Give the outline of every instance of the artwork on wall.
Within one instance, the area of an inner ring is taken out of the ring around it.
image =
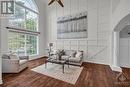
[[[57,20],[57,39],[74,39],[87,38],[87,30],[88,26],[87,19],[87,12],[83,12],[78,14],[72,15],[61,17],[60,16]]]

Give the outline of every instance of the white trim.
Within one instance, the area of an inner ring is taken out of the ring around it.
[[[88,61],[82,61],[85,62],[92,63],[105,65],[111,65],[108,63],[98,62],[95,60],[96,61],[92,60],[94,61],[90,60],[86,60]]]
[[[3,84],[3,82],[1,78],[0,80],[0,84]]]
[[[105,63],[93,61],[83,61],[86,62],[98,64],[107,65],[109,65],[112,70],[113,71],[122,72],[122,69],[121,68],[117,66],[113,66],[108,63]]]
[[[43,55],[36,55],[34,56],[28,56],[30,57],[29,60],[33,60],[42,58],[43,57],[45,56]]]
[[[120,67],[116,66],[110,65],[110,67],[112,70],[113,71],[122,72],[122,69]]]
[[[23,5],[22,5],[17,2],[15,2],[15,4],[24,8],[28,10],[37,14],[39,14],[39,13]]]
[[[39,56],[39,54],[33,54],[31,55],[28,56],[31,57]]]
[[[39,43],[40,40],[38,35],[37,38],[37,55],[41,54],[40,53],[39,49],[40,47],[39,48],[40,42]]]

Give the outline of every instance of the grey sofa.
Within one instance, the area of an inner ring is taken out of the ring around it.
[[[58,59],[59,57],[61,60],[65,60],[68,61],[68,64],[71,65],[81,66],[83,61],[83,51],[69,50],[59,50],[58,48],[57,53],[55,49],[54,53],[52,52],[53,55],[56,55],[56,57],[53,56],[53,57]],[[62,52],[62,53],[61,54],[61,52]]]
[[[18,73],[28,67],[28,64],[29,56],[23,56],[17,58],[19,59],[15,58],[11,58],[10,55],[4,54],[3,53],[2,60],[2,73]]]
[[[64,50],[64,53],[61,57],[62,60],[67,60],[70,65],[72,65],[81,66],[83,61],[83,51],[69,50]]]

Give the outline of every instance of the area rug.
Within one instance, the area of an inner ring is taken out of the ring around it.
[[[60,80],[61,80],[68,83],[73,84],[75,84],[77,81],[83,69],[83,67],[72,66],[70,65],[68,69],[68,65],[65,65],[64,72],[63,74],[62,69],[62,65],[49,63],[47,65],[47,68],[45,68],[45,64],[43,65],[41,65],[35,68],[31,69],[31,70],[41,74],[43,74],[50,77]]]

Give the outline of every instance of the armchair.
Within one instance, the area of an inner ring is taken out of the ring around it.
[[[15,58],[11,58],[11,56],[9,55],[4,54],[2,57],[2,72],[5,73],[18,73],[24,69],[28,67],[28,63],[29,57],[27,56],[21,56],[19,57],[15,56]],[[14,55],[13,54],[13,56],[14,56]],[[17,58],[16,59],[16,57],[17,57]]]

